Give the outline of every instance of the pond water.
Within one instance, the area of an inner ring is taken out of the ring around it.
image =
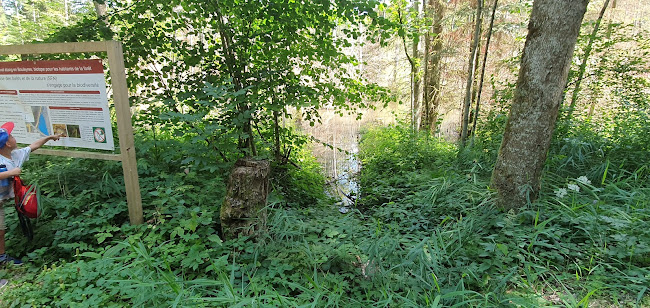
[[[346,212],[352,206],[359,191],[359,187],[356,177],[361,167],[358,157],[360,134],[361,128],[367,125],[385,125],[393,121],[393,116],[387,111],[365,111],[361,120],[356,119],[356,115],[349,115],[339,116],[331,110],[320,110],[322,122],[312,127],[305,123],[301,126],[304,131],[321,142],[314,142],[312,152],[321,164],[326,177],[328,193],[340,200],[340,212]],[[333,149],[322,144],[332,145]]]

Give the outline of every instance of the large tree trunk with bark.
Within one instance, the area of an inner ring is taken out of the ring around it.
[[[235,166],[230,175],[227,190],[227,194],[221,208],[220,215],[223,236],[227,239],[231,239],[244,235],[253,235],[265,228],[267,216],[265,209],[267,202],[267,196],[269,192],[269,183],[270,165],[268,160],[254,160],[247,157],[236,162]]]
[[[503,208],[521,208],[538,197],[541,175],[554,128],[576,41],[589,0],[534,0],[529,29],[523,52],[519,74],[512,105],[500,149],[492,176],[492,188],[498,192],[497,205]]]
[[[420,129],[432,132],[436,132],[436,125],[438,117],[438,109],[441,99],[441,79],[442,49],[443,45],[442,36],[442,20],[444,16],[445,4],[440,0],[428,0],[429,3],[425,12],[429,18],[433,20],[432,26],[425,36],[425,66],[423,92],[423,107],[420,125]]]

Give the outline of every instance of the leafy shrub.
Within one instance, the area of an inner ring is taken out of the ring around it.
[[[103,246],[107,240],[124,238],[125,234],[120,227],[128,221],[128,211],[121,165],[117,162],[40,156],[35,154],[25,166],[25,178],[28,183],[36,183],[41,187],[43,215],[35,223],[35,239],[29,243],[21,234],[15,215],[7,215],[10,236],[7,245],[13,254],[23,256],[29,252],[27,257],[38,265],[50,263],[61,258],[67,259],[81,252],[94,250],[96,246]],[[182,163],[183,158],[191,155],[192,148],[187,148],[183,151],[160,151],[166,154],[160,156],[143,154],[150,149],[151,141],[145,137],[138,139],[138,148],[140,182],[145,220],[155,223],[173,218],[181,220],[186,219],[193,214],[185,208],[200,207],[210,208],[217,213],[211,222],[218,224],[218,215],[221,202],[225,192],[225,185],[223,176],[196,165]],[[172,148],[175,140],[168,140],[167,144],[160,142],[155,143],[159,147]],[[216,170],[224,172],[225,167]]]
[[[370,128],[362,133],[359,156],[362,166],[362,170],[359,181],[361,188],[361,201],[362,205],[371,207],[380,206],[384,203],[397,200],[405,195],[401,193],[416,191],[416,187],[420,186],[422,182],[445,174],[455,158],[455,147],[447,143],[442,142],[427,135],[415,135],[407,125],[401,124],[400,125],[382,128]]]

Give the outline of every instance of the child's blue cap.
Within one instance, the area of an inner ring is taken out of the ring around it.
[[[14,127],[14,123],[12,122],[5,122],[0,128],[0,149],[4,148],[9,138]]]

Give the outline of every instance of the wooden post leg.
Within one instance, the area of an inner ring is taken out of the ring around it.
[[[113,95],[116,113],[118,132],[126,190],[130,221],[132,225],[143,223],[142,203],[141,199],[133,133],[133,128],[131,122],[131,114],[128,93],[128,89],[126,81],[123,54],[121,43],[116,41],[107,41],[107,53],[110,67],[110,71],[113,88]]]

